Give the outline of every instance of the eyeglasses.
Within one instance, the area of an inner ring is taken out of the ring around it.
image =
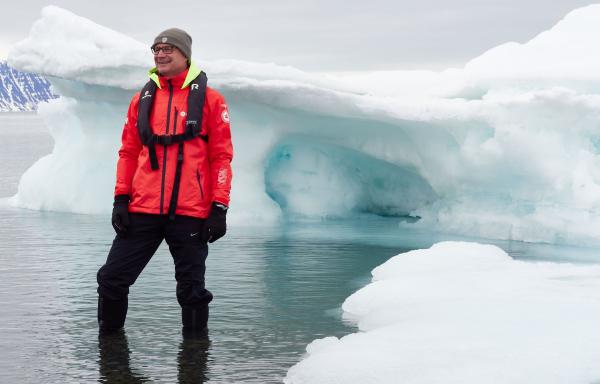
[[[173,52],[174,48],[174,46],[170,45],[165,45],[163,46],[151,47],[151,49],[152,53],[156,56],[157,55],[162,51],[165,54],[170,54]]]

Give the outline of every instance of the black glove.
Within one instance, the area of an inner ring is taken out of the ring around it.
[[[203,236],[203,240],[211,243],[217,240],[225,235],[226,231],[226,215],[228,208],[225,204],[214,202],[213,201],[210,214],[208,218],[206,219]]]
[[[112,215],[112,225],[116,233],[120,236],[125,237],[130,223],[129,219],[129,215],[128,208],[130,197],[127,195],[116,195],[114,201]]]

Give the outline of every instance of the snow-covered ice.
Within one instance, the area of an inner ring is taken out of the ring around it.
[[[420,216],[422,220],[408,225],[474,236],[555,243],[599,244],[600,222],[600,55],[595,47],[600,36],[600,4],[574,10],[552,28],[523,44],[509,43],[493,48],[464,66],[439,72],[419,71],[396,71],[357,73],[307,73],[295,68],[231,60],[197,61],[208,74],[210,84],[224,93],[230,105],[235,154],[231,222],[272,221],[288,216],[342,217],[365,213]],[[32,27],[29,37],[15,45],[8,58],[13,67],[46,75],[61,98],[39,108],[56,142],[53,153],[37,162],[23,177],[12,203],[27,208],[90,213],[107,212],[111,205],[117,147],[127,104],[134,91],[142,87],[147,69],[153,62],[147,45],[57,7],[48,6]],[[377,163],[377,175],[364,174]],[[194,52],[200,56],[203,48],[197,41]]]
[[[373,282],[353,294],[343,304],[344,316],[358,325],[360,331],[340,338],[330,337],[316,340],[308,345],[306,357],[289,371],[284,383],[291,384],[368,384],[503,383],[585,384],[600,382],[600,331],[600,266],[524,262],[511,259],[503,250],[491,245],[457,242],[443,242],[426,249],[411,251],[394,257],[372,271]]]

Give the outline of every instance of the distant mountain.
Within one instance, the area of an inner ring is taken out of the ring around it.
[[[5,61],[0,61],[0,111],[4,112],[9,111],[31,111],[36,109],[39,102],[46,101],[58,97],[51,92],[49,81],[38,75],[25,72],[21,72],[12,68]]]

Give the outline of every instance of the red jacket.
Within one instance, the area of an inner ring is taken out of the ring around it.
[[[227,105],[223,96],[211,88],[207,86],[205,103],[203,108],[202,135],[208,135],[208,144],[200,138],[195,138],[184,143],[184,157],[176,214],[204,218],[209,215],[212,202],[218,202],[228,206],[229,202],[232,174],[230,165],[233,154]],[[159,170],[151,170],[148,148],[142,145],[137,128],[138,105],[140,96],[139,92],[134,95],[130,104],[122,136],[122,145],[119,151],[115,195],[125,194],[130,196],[129,212],[134,212],[154,214],[168,214],[177,163],[178,145],[156,145]],[[149,123],[156,135],[178,134],[184,132],[187,110],[188,83],[201,73],[192,63],[189,69],[170,79],[173,91],[169,90],[168,79],[154,73],[150,77],[161,84],[155,95]],[[169,114],[168,110],[170,92],[173,92]]]

